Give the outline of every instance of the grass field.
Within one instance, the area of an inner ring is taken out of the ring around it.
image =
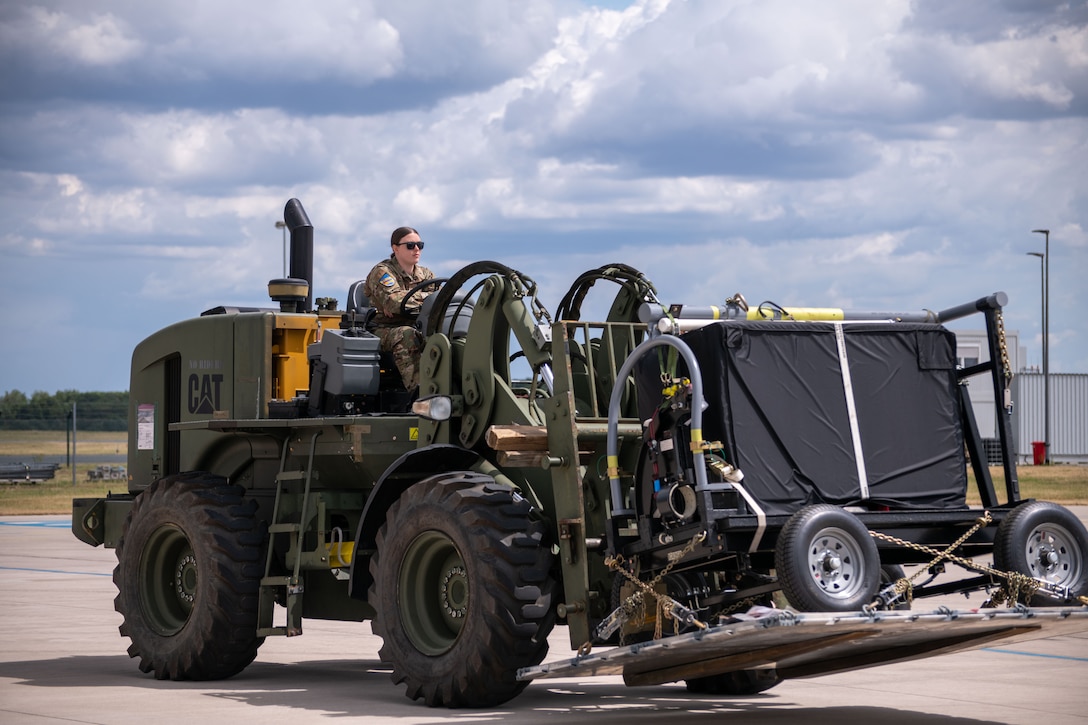
[[[20,457],[25,463],[32,463],[46,455],[65,455],[71,444],[66,438],[65,431],[18,431],[0,430],[0,455]],[[79,455],[106,455],[127,454],[127,432],[93,432],[77,432],[76,441],[76,450]]]
[[[0,482],[0,515],[70,514],[71,499],[79,497],[104,497],[108,491],[123,492],[127,490],[127,482],[123,480],[89,481],[87,472],[100,464],[89,462],[76,465],[74,486],[72,468],[64,466],[57,470],[54,480],[34,484],[26,483],[9,484]],[[1088,505],[1088,465],[1052,465],[1048,466],[1020,466],[1017,472],[1022,498],[1032,498],[1057,502],[1066,505]],[[16,456],[25,463],[32,463],[46,455],[65,455],[65,436],[63,431],[0,431],[0,455]],[[77,435],[77,451],[80,456],[125,454],[127,450],[127,435],[122,432],[86,432]],[[1005,500],[1005,484],[1001,469],[995,467],[991,472],[999,501]],[[972,477],[968,487],[968,504],[980,505]]]
[[[127,480],[89,480],[88,472],[99,465],[123,465],[112,461],[108,464],[104,461],[80,463],[75,466],[75,485],[73,485],[73,469],[63,465],[55,472],[55,479],[38,483],[0,483],[0,515],[71,514],[71,499],[79,497],[104,497],[109,491],[122,492],[127,490]],[[67,456],[65,431],[12,431],[0,430],[0,454],[28,464],[41,462],[44,456]],[[127,454],[127,434],[123,432],[76,432],[76,452],[80,457],[101,455],[114,457]]]

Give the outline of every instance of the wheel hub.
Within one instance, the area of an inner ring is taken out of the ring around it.
[[[827,594],[835,598],[847,598],[853,595],[862,583],[858,568],[861,561],[856,542],[844,532],[833,528],[822,531],[813,541],[809,549],[808,563],[810,574],[814,582]]]
[[[1062,563],[1066,548],[1059,534],[1039,529],[1028,543],[1028,560],[1034,562],[1032,568],[1036,569],[1035,575],[1055,581],[1064,578],[1065,570],[1069,567]]]
[[[163,525],[150,534],[141,554],[138,576],[138,584],[142,609],[151,629],[161,636],[171,636],[179,632],[185,625],[194,607],[199,580],[199,571],[193,548],[184,532],[174,525]]]
[[[443,578],[440,594],[444,608],[448,616],[455,618],[463,618],[466,614],[468,602],[468,587],[467,574],[463,566],[454,566],[447,570]]]
[[[836,577],[841,573],[842,565],[842,561],[840,557],[836,556],[833,552],[825,551],[823,555],[823,560],[822,569],[825,577]]]
[[[197,580],[197,569],[195,556],[190,552],[178,562],[175,572],[175,590],[179,598],[183,601],[192,604],[194,600]]]
[[[456,641],[468,617],[470,602],[470,584],[468,571],[463,558],[450,538],[437,530],[420,533],[408,546],[401,563],[398,583],[400,620],[407,636],[418,650],[427,655],[436,656],[448,651]]]

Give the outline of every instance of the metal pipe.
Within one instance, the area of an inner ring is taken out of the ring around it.
[[[679,338],[667,335],[662,335],[645,340],[639,344],[624,361],[616,375],[609,403],[608,414],[608,434],[606,448],[608,473],[612,503],[612,516],[631,515],[635,511],[624,508],[623,495],[619,479],[618,440],[617,434],[620,404],[628,376],[639,359],[651,349],[662,346],[672,346],[678,350],[688,367],[688,377],[692,382],[691,419],[690,433],[697,490],[704,490],[707,485],[704,454],[700,446],[703,442],[702,431],[702,415],[704,406],[703,387],[699,365],[690,347]]]
[[[937,315],[938,321],[942,323],[965,317],[980,311],[1001,309],[1008,304],[1008,296],[1003,292],[995,292],[994,294],[938,312]]]
[[[667,309],[662,305],[644,302],[639,309],[639,320],[663,332],[696,329],[710,322],[726,320],[747,320],[751,321],[788,319],[810,321],[858,321],[937,322],[937,314],[929,310],[907,312],[897,311],[874,311],[790,306],[785,308],[773,307],[755,307],[746,311],[735,304],[727,304],[723,306],[673,306]]]
[[[77,449],[77,402],[73,400],[72,407],[72,486],[76,487],[76,475]]]
[[[287,247],[286,230],[287,226],[284,221],[280,220],[275,222],[275,227],[282,230],[282,245],[283,265],[283,269],[282,273],[285,278],[287,275]]]
[[[293,197],[287,203],[284,210],[284,222],[290,232],[291,245],[290,268],[289,277],[306,280],[308,287],[307,295],[300,313],[312,310],[313,290],[313,227],[300,201]]]
[[[1043,347],[1044,410],[1044,464],[1050,464],[1050,424],[1049,405],[1050,401],[1049,388],[1049,258],[1049,229],[1036,229],[1031,232],[1043,234],[1045,238],[1044,257],[1044,288],[1043,337],[1042,341]]]

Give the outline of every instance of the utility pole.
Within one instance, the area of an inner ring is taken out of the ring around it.
[[[283,245],[283,277],[287,278],[287,253],[286,230],[287,225],[284,221],[280,220],[275,222],[275,227],[282,230]]]
[[[71,416],[72,422],[72,463],[71,467],[72,475],[72,484],[74,488],[76,485],[76,463],[77,459],[76,454],[76,440],[77,418],[77,402],[73,400]]]
[[[1044,388],[1044,464],[1049,465],[1051,461],[1050,454],[1051,439],[1050,434],[1050,405],[1049,382],[1049,262],[1049,229],[1036,229],[1031,232],[1043,234],[1045,238],[1045,243],[1043,261],[1043,287],[1043,320],[1042,357]]]

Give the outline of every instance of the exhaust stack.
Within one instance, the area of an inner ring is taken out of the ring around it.
[[[287,203],[284,209],[283,219],[290,233],[290,256],[289,277],[307,281],[307,293],[302,307],[297,311],[302,312],[312,311],[313,305],[313,227],[300,201],[296,198],[292,198]]]

